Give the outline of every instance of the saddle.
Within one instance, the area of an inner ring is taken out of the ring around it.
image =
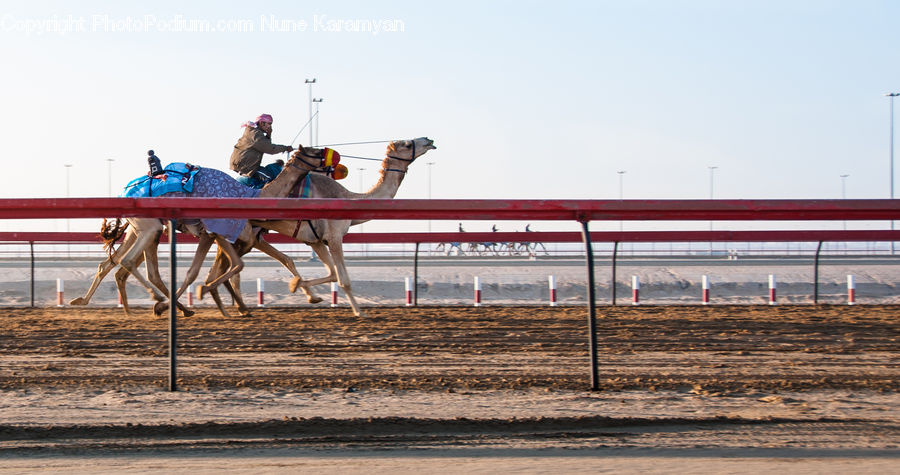
[[[161,196],[168,193],[175,192],[191,193],[193,189],[193,179],[201,168],[188,163],[174,162],[166,166],[161,174],[153,176],[149,174],[130,180],[119,197],[148,197]]]

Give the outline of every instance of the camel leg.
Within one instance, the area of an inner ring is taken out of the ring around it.
[[[156,246],[163,229],[157,231],[140,233],[134,245],[125,254],[119,264],[138,280],[142,286],[146,288],[151,297],[159,303],[166,300],[165,294],[161,293],[159,289],[149,282],[138,272],[136,272],[137,265],[143,260],[143,251],[150,245]]]
[[[234,304],[238,309],[242,317],[251,316],[250,311],[244,302],[240,290],[240,279],[239,274],[234,274],[231,279],[221,282],[232,297]],[[226,272],[228,267],[228,256],[220,246],[217,251],[215,260],[205,281],[207,285],[215,281],[220,276]],[[227,318],[231,318],[222,301],[217,287],[208,287],[206,290],[212,297],[223,316]],[[239,252],[244,250],[241,248]]]
[[[202,265],[203,261],[213,242],[213,238],[207,234],[202,234],[199,239],[198,246],[187,275],[180,288],[176,291],[176,295],[169,299],[176,302],[184,292],[196,278]],[[169,306],[167,302],[159,301],[154,306],[154,314],[161,315]],[[197,297],[203,298],[202,294]]]
[[[322,302],[323,299],[312,293],[308,286],[304,285],[304,281],[297,270],[293,261],[286,255],[278,250],[269,243],[262,239],[258,239],[254,247],[278,261],[294,276],[289,285],[289,289],[291,293],[295,293],[299,286],[307,298],[308,302],[313,304]]]
[[[365,314],[360,307],[352,293],[351,284],[344,260],[344,256],[342,248],[342,243],[340,239],[329,240],[329,247],[337,275],[338,283],[344,291],[354,313],[357,317],[365,317]]]
[[[158,240],[156,245],[150,246],[144,251],[144,257],[147,264],[146,268],[146,272],[148,280],[158,287],[167,298],[171,296],[167,285],[162,279],[159,271],[158,260]],[[192,316],[196,313],[186,307],[178,301],[175,301],[177,308],[182,312],[183,316],[188,317]]]
[[[221,236],[216,235],[214,239],[218,246],[226,255],[230,263],[230,266],[227,271],[212,281],[201,286],[197,292],[201,295],[209,289],[219,285],[241,271],[243,268],[243,261],[235,248],[228,240]],[[199,271],[199,264],[196,269],[192,268],[189,274],[193,274],[193,278],[196,278],[196,275]]]
[[[123,241],[110,257],[98,265],[98,269],[90,287],[84,297],[78,297],[70,301],[69,305],[79,306],[88,304],[102,281],[111,270],[116,267],[116,262],[123,255],[134,245],[136,238],[133,233],[128,232]]]
[[[319,258],[323,265],[329,273],[326,277],[319,278],[303,281],[302,286],[307,287],[338,281],[337,272],[334,262],[327,246],[321,242],[317,242],[315,243],[308,243]]]

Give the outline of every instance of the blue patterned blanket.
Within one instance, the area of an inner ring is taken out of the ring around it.
[[[146,175],[135,179],[129,182],[126,186],[120,197],[153,197],[172,192],[191,192],[193,188],[193,179],[201,168],[187,163],[176,162],[168,165],[164,168],[164,173],[153,177]]]

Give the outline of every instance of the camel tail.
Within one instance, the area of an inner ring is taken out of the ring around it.
[[[115,222],[111,223],[104,219],[101,226],[100,235],[103,241],[104,248],[111,259],[114,249],[113,249],[115,242],[122,238],[128,226],[128,222],[124,221],[120,218],[116,218]]]

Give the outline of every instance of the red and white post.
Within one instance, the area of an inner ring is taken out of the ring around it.
[[[709,305],[710,293],[710,283],[708,275],[702,275],[702,305]]]
[[[118,308],[122,308],[123,306],[123,302],[121,293],[117,287],[116,291],[117,295],[117,306]]]
[[[855,305],[856,303],[855,301],[856,293],[855,279],[854,275],[847,275],[848,300],[848,305]]]
[[[64,306],[64,284],[62,279],[58,278],[57,281],[57,306],[60,307]]]
[[[557,288],[555,276],[551,275],[548,277],[549,288],[550,306],[553,307],[557,306]]]
[[[265,294],[264,287],[264,280],[261,278],[257,278],[257,307],[265,307],[265,303],[264,294]]]
[[[194,285],[190,285],[187,289],[187,306],[189,307],[193,307],[194,305],[194,291],[195,287]],[[120,305],[121,303],[121,295],[120,297]]]
[[[331,302],[330,306],[333,307],[337,307],[338,305],[338,286],[336,282],[332,282],[331,285]]]
[[[632,278],[632,288],[633,298],[632,305],[639,305],[640,280],[638,276],[634,275]]]
[[[475,275],[474,280],[474,306],[477,307],[481,306],[482,290],[481,282],[479,277]]]
[[[411,277],[405,277],[405,288],[406,306],[413,306],[413,295],[411,281]]]
[[[769,305],[776,305],[776,277],[774,274],[770,274],[768,278],[769,282]]]

